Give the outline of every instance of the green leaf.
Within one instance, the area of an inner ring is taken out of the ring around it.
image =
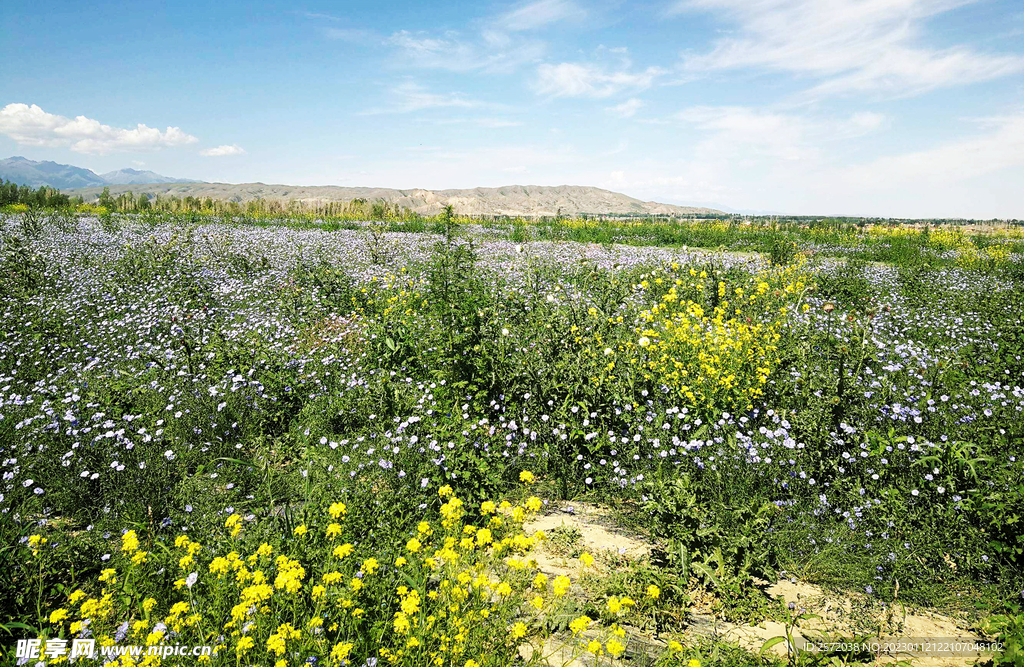
[[[764,643],[760,649],[760,653],[765,653],[766,651],[779,644],[787,641],[787,638],[784,636],[776,636],[764,642]]]

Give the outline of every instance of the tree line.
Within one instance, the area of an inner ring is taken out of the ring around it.
[[[56,189],[48,186],[41,186],[38,190],[26,185],[19,185],[11,181],[0,180],[0,206],[21,204],[35,208],[66,208],[79,205],[84,202],[81,197],[72,198]]]

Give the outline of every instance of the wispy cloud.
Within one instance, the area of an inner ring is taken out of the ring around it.
[[[626,91],[639,91],[650,87],[656,78],[666,73],[664,69],[652,66],[642,70],[633,68],[632,62],[625,48],[605,49],[601,47],[598,52],[603,56],[611,55],[614,62],[604,63],[575,63],[565,62],[557,64],[546,63],[538,66],[533,87],[538,94],[553,97],[576,97],[605,98]]]
[[[195,143],[198,139],[176,127],[168,127],[163,132],[140,123],[133,129],[116,128],[83,116],[78,116],[73,119],[48,113],[36,105],[12,103],[0,110],[0,132],[22,145],[33,146],[67,147],[76,152],[91,154],[105,154],[115,152],[144,151]]]
[[[965,46],[938,49],[923,44],[923,24],[928,18],[978,0],[814,0],[685,0],[673,6],[672,13],[703,11],[715,13],[736,27],[717,40],[710,52],[684,54],[682,68],[688,74],[750,67],[805,75],[818,79],[812,95],[859,94],[898,97],[918,94],[938,88],[989,80],[1024,71],[1024,58],[1018,55],[981,53]]]
[[[407,113],[430,109],[445,108],[480,108],[497,106],[467,96],[459,92],[451,92],[441,93],[433,92],[422,85],[413,81],[405,81],[390,88],[389,93],[391,101],[387,106],[363,111],[358,115],[371,115],[391,113]]]
[[[587,12],[570,0],[539,0],[519,5],[504,13],[473,22],[463,31],[450,30],[440,34],[422,31],[399,30],[384,41],[394,48],[402,64],[411,67],[462,72],[480,71],[485,72],[510,73],[525,65],[540,61],[548,51],[546,42],[527,34],[563,21],[584,19]]]
[[[469,117],[444,118],[432,119],[428,121],[438,125],[472,125],[483,128],[492,129],[496,129],[523,126],[522,122],[499,117],[479,117],[475,118]]]
[[[966,180],[983,176],[1008,168],[1024,166],[1024,114],[1003,117],[980,119],[974,122],[985,131],[965,138],[950,141],[929,149],[882,157],[843,170],[842,175],[852,187],[890,189],[923,184],[933,187],[962,183]]]
[[[334,22],[338,22],[342,20],[340,17],[330,14],[318,12],[303,11],[295,12],[305,18],[313,20],[325,20]]]
[[[364,44],[377,43],[381,41],[379,36],[368,30],[352,28],[342,28],[329,26],[323,28],[322,32],[327,37],[333,40]]]
[[[612,114],[621,118],[630,118],[634,116],[638,110],[644,106],[643,101],[635,97],[627,100],[623,103],[605,108],[607,112]]]
[[[585,10],[568,0],[539,0],[525,4],[497,17],[493,22],[496,27],[500,27],[510,32],[535,30],[556,22],[571,18],[581,18],[585,16]]]
[[[887,120],[884,115],[873,112],[857,112],[845,117],[819,117],[778,112],[773,110],[739,106],[725,107],[695,106],[687,108],[675,115],[675,119],[701,132],[696,150],[705,155],[729,156],[748,161],[761,158],[767,158],[776,161],[807,161],[819,159],[827,145],[833,142],[861,137],[882,128]]]
[[[216,147],[205,149],[200,151],[200,155],[210,157],[218,157],[244,155],[246,151],[235,143],[231,145],[221,145]]]
[[[386,40],[387,44],[396,48],[402,64],[410,67],[446,70],[456,72],[482,71],[487,72],[510,72],[525,64],[539,60],[547,49],[543,42],[492,29],[485,29],[475,36],[467,36],[458,32],[447,32],[441,37],[431,36],[427,33],[402,30],[393,34]]]

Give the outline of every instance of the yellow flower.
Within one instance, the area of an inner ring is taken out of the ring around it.
[[[602,645],[600,641],[596,640],[591,640],[589,643],[587,648],[589,652],[593,653],[595,655],[601,655],[602,651]]]
[[[409,563],[408,562],[406,558],[400,556],[400,557],[396,558],[395,562],[395,566],[398,567],[402,567]]]
[[[543,608],[544,604],[543,598],[539,595],[535,595],[532,599],[530,603],[533,607],[539,610]]]
[[[209,566],[209,571],[218,575],[225,574],[230,571],[230,563],[225,557],[218,557],[213,559]]]
[[[527,626],[521,622],[517,622],[512,626],[511,630],[511,634],[514,639],[520,639],[526,635],[527,631]]]
[[[370,558],[363,561],[362,567],[363,571],[368,575],[374,574],[378,568],[379,564],[377,560],[373,558]]]
[[[330,515],[333,519],[338,519],[338,518],[347,514],[347,509],[345,504],[340,502],[335,503],[331,504],[328,511]]]
[[[570,624],[569,627],[572,632],[577,635],[581,633],[588,628],[592,621],[587,615],[583,615],[573,620]]]
[[[354,550],[354,546],[350,543],[346,543],[338,546],[332,552],[335,557],[340,559],[344,559],[348,555]]]
[[[682,651],[684,647],[681,643],[675,640],[670,640],[668,643],[668,647],[671,653],[678,653]]]
[[[579,556],[580,560],[584,567],[592,567],[595,563],[593,556],[585,552]]]
[[[409,553],[417,553],[422,546],[421,542],[416,538],[412,538],[406,543],[406,548]]]
[[[620,643],[617,639],[612,638],[608,641],[606,645],[608,653],[613,656],[617,657],[623,653],[625,649],[624,645]]]
[[[532,472],[524,470],[520,472],[519,478],[522,483],[526,484],[531,484],[536,480]]]
[[[497,586],[496,591],[499,595],[507,597],[512,594],[512,588],[508,583],[503,581]]]
[[[341,642],[336,644],[331,651],[331,658],[339,663],[347,658],[354,647],[354,644],[350,642]]]
[[[553,583],[553,588],[554,594],[558,597],[564,596],[568,591],[571,585],[570,579],[566,575],[561,575],[556,577]]]
[[[154,598],[151,597],[144,600],[143,605],[143,610],[147,613],[149,612],[156,606],[157,602]]]
[[[328,525],[326,530],[326,534],[328,538],[332,538],[341,535],[342,531],[341,525],[337,523],[332,523]]]
[[[687,664],[687,667],[701,667],[701,663],[696,659],[690,659]]]
[[[454,491],[450,485],[445,485],[439,489],[438,493],[440,498],[450,497],[454,495]]]
[[[60,623],[68,617],[68,612],[64,609],[58,609],[51,613],[49,617],[49,623],[54,624]]]
[[[80,590],[76,590],[68,597],[69,604],[74,605],[78,603],[82,599],[86,597],[86,593]]]
[[[247,652],[250,649],[254,647],[255,643],[254,639],[249,636],[243,636],[238,642],[236,649],[236,654],[240,656]]]
[[[231,529],[230,533],[231,537],[237,537],[241,530],[241,516],[237,514],[232,514],[227,519],[225,523],[225,527]]]
[[[293,532],[295,536],[300,537],[307,533],[307,528],[304,524],[296,527]]]
[[[652,599],[658,599],[660,596],[660,588],[657,586],[652,584],[647,587],[647,596]]]
[[[139,541],[136,532],[133,530],[128,530],[122,537],[122,551],[126,553],[132,553],[138,549],[139,545]]]

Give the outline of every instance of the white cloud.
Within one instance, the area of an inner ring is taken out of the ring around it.
[[[431,92],[423,86],[413,81],[406,81],[390,88],[390,94],[393,100],[389,106],[363,111],[359,115],[371,115],[389,113],[406,113],[437,108],[478,108],[490,106],[494,106],[466,96],[458,92],[440,93]]]
[[[684,55],[683,69],[690,73],[751,67],[806,75],[820,80],[811,94],[868,94],[899,97],[917,94],[937,88],[985,81],[1024,71],[1024,56],[982,53],[963,46],[939,49],[922,45],[922,24],[927,18],[978,0],[759,0],[683,0],[672,11],[710,11],[735,24],[737,29],[718,39],[709,53]]]
[[[375,37],[373,33],[364,29],[348,28],[326,27],[323,30],[323,34],[330,39],[354,43],[367,44],[371,43],[380,39],[379,35]]]
[[[394,33],[386,40],[386,44],[397,48],[403,65],[419,68],[439,69],[457,72],[481,71],[488,72],[510,72],[527,63],[539,60],[546,50],[545,44],[536,40],[519,37],[494,28],[484,28],[476,38],[466,38],[458,32],[448,32],[441,38],[404,30]]]
[[[605,98],[627,90],[643,90],[649,87],[658,76],[665,72],[660,68],[652,67],[639,71],[631,71],[626,67],[610,70],[594,64],[571,63],[547,64],[538,66],[534,89],[538,94],[554,97],[576,97]]]
[[[889,122],[886,116],[877,112],[860,111],[843,118],[793,114],[751,107],[730,106],[726,107],[695,106],[684,109],[673,117],[704,132],[701,142],[714,144],[714,151],[736,150],[748,155],[760,154],[786,160],[805,159],[817,154],[821,148],[834,141],[851,139],[864,136],[882,129]]]
[[[245,150],[236,144],[231,145],[221,145],[216,147],[205,149],[200,151],[200,155],[210,157],[234,156],[247,154]]]
[[[169,127],[163,132],[140,123],[133,129],[115,128],[84,116],[78,116],[73,119],[48,113],[36,105],[12,103],[0,110],[0,132],[20,144],[30,146],[67,147],[76,152],[94,154],[105,154],[113,152],[142,151],[183,145],[198,142],[197,138],[184,132],[179,127]]]
[[[863,164],[844,169],[841,174],[854,187],[892,190],[914,185],[939,188],[948,185],[955,185],[1005,169],[1024,166],[1024,114],[1014,116],[984,119],[979,122],[988,132],[970,137],[951,141],[930,149],[882,157]]]
[[[499,117],[450,117],[425,119],[418,119],[424,122],[439,125],[474,125],[478,127],[490,129],[496,129],[523,126],[522,122]]]
[[[468,31],[463,32],[451,30],[440,35],[419,31],[399,30],[386,39],[385,44],[396,48],[402,64],[411,67],[463,72],[478,71],[494,73],[509,73],[527,64],[539,61],[547,52],[547,43],[524,34],[564,21],[584,19],[588,13],[570,0],[536,0],[519,5],[504,13],[471,23]]]
[[[813,159],[818,151],[810,137],[809,121],[801,117],[746,107],[719,107],[697,106],[685,109],[676,115],[677,119],[702,131],[703,135],[698,144],[698,151],[710,156],[734,156],[748,161],[756,157],[767,157],[775,160],[792,161]]]
[[[567,0],[539,0],[521,6],[500,16],[495,20],[495,24],[511,32],[519,31],[534,30],[559,21],[573,17],[580,17],[584,15],[584,10]]]
[[[620,104],[605,108],[606,111],[621,118],[629,118],[635,115],[638,110],[644,106],[643,101],[638,98],[631,98]]]

